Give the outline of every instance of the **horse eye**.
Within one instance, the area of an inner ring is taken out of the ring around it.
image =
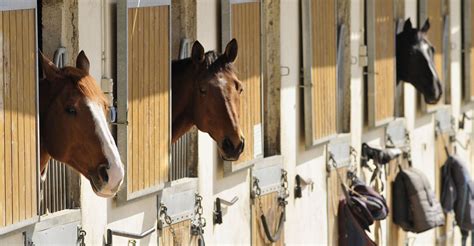
[[[77,113],[76,109],[73,107],[67,107],[65,110],[67,114],[75,116]]]
[[[435,48],[434,47],[430,47],[431,53],[434,54],[435,52]]]

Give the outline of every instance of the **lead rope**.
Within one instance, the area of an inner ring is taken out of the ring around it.
[[[178,240],[176,236],[176,233],[172,225],[172,221],[171,217],[167,214],[167,208],[163,203],[160,205],[160,209],[159,216],[160,216],[159,227],[158,229],[162,230],[163,228],[162,229],[163,221],[169,228],[169,230],[172,236],[174,246],[180,246],[181,244]]]
[[[203,197],[196,193],[195,196],[195,216],[192,222],[191,227],[191,235],[194,236],[198,237],[198,246],[205,246],[205,242],[203,234],[204,234],[204,230],[203,229],[206,225],[206,220],[202,216],[203,212],[202,201]]]

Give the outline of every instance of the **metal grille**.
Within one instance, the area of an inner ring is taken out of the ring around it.
[[[170,172],[170,176],[171,180],[176,180],[187,177],[197,177],[197,158],[194,157],[197,152],[196,144],[197,136],[196,138],[197,133],[195,129],[193,129],[187,133],[180,138],[177,142],[172,145],[172,162]],[[179,55],[179,59],[182,59],[190,57],[191,48],[193,43],[191,39],[182,39],[180,43]]]
[[[172,145],[172,166],[170,172],[171,180],[176,180],[187,177],[194,176],[191,170],[188,170],[188,162],[190,165],[193,159],[190,155],[192,143],[193,136],[193,132],[188,132],[180,138],[177,142]]]
[[[74,204],[72,200],[68,195],[69,185],[68,173],[66,169],[68,168],[66,165],[53,159],[49,161],[47,173],[47,177],[45,181],[41,183],[41,191],[42,196],[40,212],[41,212],[41,215],[57,212],[66,209],[70,209],[74,207]]]
[[[57,212],[62,210],[74,208],[76,205],[72,196],[68,195],[70,188],[71,175],[71,171],[66,170],[69,168],[64,163],[51,159],[48,164],[46,180],[41,183],[41,196],[40,211],[41,215]],[[54,54],[54,61],[57,67],[64,67],[66,60],[67,62],[66,49],[63,47],[59,47]]]

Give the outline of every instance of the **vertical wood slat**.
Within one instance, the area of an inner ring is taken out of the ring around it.
[[[240,53],[235,63],[236,68],[239,73],[239,78],[243,84],[244,90],[240,98],[240,125],[246,141],[246,146],[238,161],[233,163],[237,165],[244,162],[254,159],[254,127],[259,124],[262,126],[261,107],[262,109],[261,96],[261,44],[260,29],[261,25],[260,12],[260,2],[253,2],[249,3],[231,4],[231,36],[238,41],[239,49]]]
[[[438,133],[435,142],[436,151],[435,158],[435,187],[434,187],[436,198],[441,202],[441,186],[442,188],[441,180],[441,169],[444,163],[448,157],[445,151],[444,141],[448,145],[448,149],[452,154],[452,145],[449,141],[449,133]],[[445,214],[445,225],[441,227],[436,228],[436,238],[443,238],[444,240],[435,243],[438,245],[454,245],[454,232],[455,228],[453,226],[454,219],[454,215],[451,211],[451,213]]]
[[[394,116],[395,82],[395,62],[394,58],[395,54],[395,38],[394,4],[393,0],[380,1],[376,0],[375,5],[375,62],[374,66],[375,86],[374,96],[375,122],[380,122],[388,120]]]
[[[18,81],[19,83],[18,70],[19,69],[17,61],[21,58],[18,55],[18,39],[17,41],[18,24],[16,18],[18,11],[14,11],[10,16],[11,30],[11,95],[12,123],[11,134],[12,142],[11,141],[12,148],[12,167],[13,189],[13,223],[19,222],[19,172],[18,174],[19,165],[18,161],[19,157],[18,142],[19,144],[18,133],[19,124],[18,121]]]
[[[149,111],[147,117],[148,126],[151,130],[147,138],[149,146],[147,147],[150,149],[155,149],[154,135],[156,131],[154,119],[154,116],[156,113],[155,107],[152,106],[156,103],[155,97],[149,97]],[[153,69],[155,65],[154,62],[154,55],[148,55],[148,64],[147,71],[149,82],[147,85],[147,91],[154,91],[154,85],[153,81],[155,81],[154,76]],[[155,167],[154,163],[156,163],[154,156],[154,152],[147,152],[149,160],[148,173],[149,176],[147,177],[149,181],[148,184],[149,186],[152,180],[156,180],[155,173]],[[148,48],[150,52],[149,54],[153,54],[155,53],[155,47],[157,40],[154,39],[154,29],[155,28],[151,27],[148,32],[149,46]],[[150,10],[148,12],[148,23],[149,25],[154,23],[154,12]]]
[[[4,62],[4,93],[5,119],[5,164],[5,173],[6,183],[5,187],[6,197],[6,225],[9,225],[13,223],[12,217],[13,215],[13,207],[12,198],[13,194],[12,189],[12,169],[11,162],[12,164],[11,139],[11,99],[10,95],[11,91],[11,77],[10,68],[11,64],[10,43],[11,42],[10,37],[11,36],[10,31],[10,12],[3,12],[3,18],[4,28],[3,32],[4,40],[3,44],[4,54],[4,60],[9,62]]]
[[[37,215],[37,171],[38,161],[37,145],[39,141],[37,138],[37,117],[36,102],[32,100],[29,103],[29,121],[28,128],[30,131],[30,142],[31,144],[29,154],[30,152],[30,156],[32,168],[30,168],[31,172],[31,183],[30,187],[32,188],[31,196],[32,202],[31,201],[32,210],[31,208],[32,213],[31,216]],[[37,86],[36,79],[37,81],[37,74],[33,71],[35,71],[37,57],[36,54],[36,29],[35,12],[31,10],[28,17],[29,19],[29,36],[32,38],[29,38],[30,44],[29,60],[31,68],[30,70],[30,82],[32,85],[28,87],[30,94],[29,98],[33,98],[38,97],[36,92]]]
[[[149,89],[150,80],[149,71],[149,65],[150,37],[150,22],[149,17],[150,9],[146,7],[143,11],[143,44],[142,46],[144,51],[143,56],[141,56],[142,61],[143,75],[143,83],[141,87],[143,91],[143,107],[142,120],[144,132],[143,133],[143,144],[144,150],[150,150],[150,146],[149,137],[153,130],[150,126],[149,122],[150,110],[150,96],[145,96]],[[144,162],[143,169],[143,187],[150,187],[150,162],[149,155],[150,151],[143,153],[142,157]]]
[[[31,136],[34,135],[29,127],[31,123],[31,113],[33,113],[31,110],[31,102],[25,102],[24,107],[24,117],[25,122],[24,129],[25,138],[24,142],[25,144],[24,148],[25,164],[24,172],[25,176],[25,219],[32,217],[32,211],[31,213],[32,205],[30,202],[26,202],[32,195],[36,196],[36,192],[32,192],[32,183],[31,176],[34,169],[36,172],[36,166],[32,163],[31,152],[31,145],[35,145],[35,141],[31,141]],[[28,11],[23,11],[23,15],[22,18],[24,22],[24,27],[26,35],[24,39],[23,48],[23,68],[28,68],[28,65],[31,64],[31,53],[30,51],[34,50],[34,41],[35,39],[33,35],[34,31],[32,27],[30,16],[33,13]],[[34,98],[34,94],[31,94],[31,87],[28,86],[27,81],[34,81],[33,72],[31,69],[25,69],[24,73],[25,77],[24,82],[24,95],[26,95],[26,98]]]
[[[25,182],[25,164],[24,160],[25,154],[24,122],[24,106],[23,102],[24,84],[24,72],[25,67],[23,63],[24,58],[23,53],[23,49],[27,48],[24,42],[23,34],[24,30],[23,19],[23,10],[16,13],[16,20],[18,28],[17,37],[16,37],[18,46],[17,55],[18,58],[17,63],[18,71],[17,101],[18,109],[17,107],[18,117],[18,180],[19,184],[18,189],[18,199],[19,205],[18,207],[19,213],[18,217],[20,221],[25,219],[25,195],[26,191]]]
[[[127,81],[131,81],[134,80],[133,77],[136,73],[136,69],[137,63],[135,62],[136,52],[134,52],[135,43],[134,42],[135,39],[131,39],[135,35],[134,24],[135,12],[132,10],[127,10],[128,19],[127,22],[127,27],[128,31],[127,36],[127,42],[128,46],[127,53],[128,60],[127,69]],[[137,178],[135,170],[136,166],[131,166],[130,162],[133,163],[134,159],[133,160],[134,154],[133,150],[129,151],[130,147],[128,147],[127,152],[127,189],[127,193],[134,189],[134,183]],[[133,139],[132,131],[127,129],[127,146],[130,146],[131,143],[135,142],[135,139]],[[134,104],[129,106],[128,115],[128,119],[134,119]],[[129,86],[127,91],[128,97],[134,96],[134,87]]]
[[[252,245],[257,246],[265,246],[269,245],[276,246],[283,246],[285,241],[284,236],[284,229],[282,229],[280,238],[277,242],[271,243],[266,237],[262,226],[261,226],[259,206],[256,199],[255,201],[254,199],[252,209]],[[273,192],[261,196],[261,201],[263,210],[265,214],[270,230],[274,230],[277,228],[280,214],[281,210],[278,204],[278,192]]]
[[[311,74],[312,90],[312,123],[313,141],[333,135],[337,133],[337,124],[336,120],[337,104],[337,90],[336,67],[337,46],[336,35],[337,30],[336,15],[336,4],[335,0],[317,0],[311,2],[311,22],[312,63]]]
[[[168,180],[169,146],[169,81],[170,76],[169,71],[169,6],[158,6],[156,7],[130,8],[128,12],[128,25],[129,29],[128,38],[129,47],[128,52],[129,61],[128,66],[128,91],[129,108],[128,119],[129,123],[127,136],[128,140],[127,177],[127,189],[129,194],[151,188],[164,183]]]
[[[4,76],[5,72],[4,67],[4,61],[3,56],[4,58],[3,49],[4,37],[3,33],[4,31],[3,18],[3,14],[4,13],[0,12],[0,33],[3,35],[0,35],[0,142],[5,144],[5,123],[4,116],[5,118],[4,97]],[[6,175],[0,175],[0,228],[6,225],[6,205],[5,186],[6,188],[5,177]],[[5,174],[5,150],[3,144],[0,148],[0,174]]]
[[[197,246],[198,242],[197,237],[193,237],[190,233],[191,224],[191,220],[185,220],[187,221],[183,221],[173,224],[172,226],[175,231],[176,237],[176,243],[173,239],[173,237],[169,228],[170,227],[165,227],[159,239],[159,244],[162,245],[184,245]]]
[[[160,38],[155,40],[167,40],[160,42],[160,51],[156,53],[159,54],[163,57],[166,57],[166,59],[160,59],[160,71],[161,81],[166,81],[169,83],[160,83],[160,94],[159,99],[162,112],[168,112],[167,117],[162,117],[161,114],[156,115],[160,118],[160,124],[164,130],[160,130],[161,136],[159,143],[161,144],[160,150],[163,154],[161,156],[160,163],[166,163],[166,165],[160,165],[161,180],[168,181],[169,165],[169,156],[170,150],[169,150],[170,131],[169,124],[170,120],[169,115],[170,110],[169,103],[169,96],[170,66],[170,59],[171,55],[169,49],[170,44],[169,41],[170,40],[169,33],[169,21],[165,22],[163,21],[160,23],[166,23],[166,25],[162,26],[156,31]],[[167,11],[160,12],[160,20],[169,20],[169,7],[166,7]],[[162,141],[166,139],[168,141]],[[166,30],[165,32],[162,30]]]
[[[35,9],[27,9],[29,10],[0,11],[0,108],[0,140],[2,144],[0,148],[0,173],[2,173],[0,180],[0,227],[8,226],[31,218],[36,215],[36,167],[37,163],[36,150],[36,90],[35,34]]]
[[[474,98],[474,22],[473,24],[474,16],[474,2],[471,1],[469,5],[470,6],[470,10],[466,10],[470,12],[470,21],[469,25],[470,31],[470,35],[469,39],[470,43],[470,47],[466,47],[466,49],[470,49],[469,53],[470,65],[470,92],[471,98]]]
[[[145,120],[143,116],[145,108],[144,105],[145,98],[144,79],[144,64],[143,60],[144,54],[144,47],[146,40],[144,40],[144,34],[145,30],[144,23],[144,16],[146,9],[137,9],[138,15],[137,13],[136,27],[136,35],[138,46],[138,61],[137,61],[139,70],[138,75],[138,80],[132,82],[132,84],[138,92],[138,97],[134,100],[137,105],[137,111],[135,112],[137,115],[137,121],[131,122],[134,124],[136,133],[138,134],[138,141],[132,145],[136,145],[137,152],[135,152],[137,155],[137,162],[132,164],[138,166],[138,190],[142,190],[144,187],[144,171],[146,164],[144,158],[145,148],[144,144],[145,140],[144,127],[144,122]]]

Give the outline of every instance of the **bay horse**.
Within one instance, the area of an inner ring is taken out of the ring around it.
[[[40,120],[40,168],[43,181],[46,174],[47,163],[52,158],[65,163],[83,175],[89,180],[93,190],[100,197],[113,197],[121,186],[124,175],[124,168],[117,148],[107,123],[105,113],[108,108],[107,100],[96,81],[89,73],[89,60],[82,50],[76,58],[76,67],[68,66],[60,69],[41,53],[41,64],[44,72],[44,76],[39,85],[40,96],[39,100]]]
[[[237,56],[238,50],[237,40],[233,39],[227,45],[223,54],[212,51],[204,52],[204,48],[198,41],[194,42],[190,58],[172,61],[172,141],[175,142],[195,124],[200,131],[207,132],[217,143],[219,152],[223,160],[236,161],[244,149],[245,142],[243,134],[239,124],[240,104],[240,96],[243,90],[243,86],[236,74],[233,64]]]
[[[397,82],[405,81],[413,85],[417,90],[423,94],[425,102],[429,104],[436,104],[441,98],[443,92],[441,82],[435,68],[434,59],[434,55],[435,51],[433,45],[427,40],[427,33],[430,27],[429,19],[427,19],[421,29],[413,28],[409,17],[404,24],[403,31],[396,36],[396,55],[397,77]]]

